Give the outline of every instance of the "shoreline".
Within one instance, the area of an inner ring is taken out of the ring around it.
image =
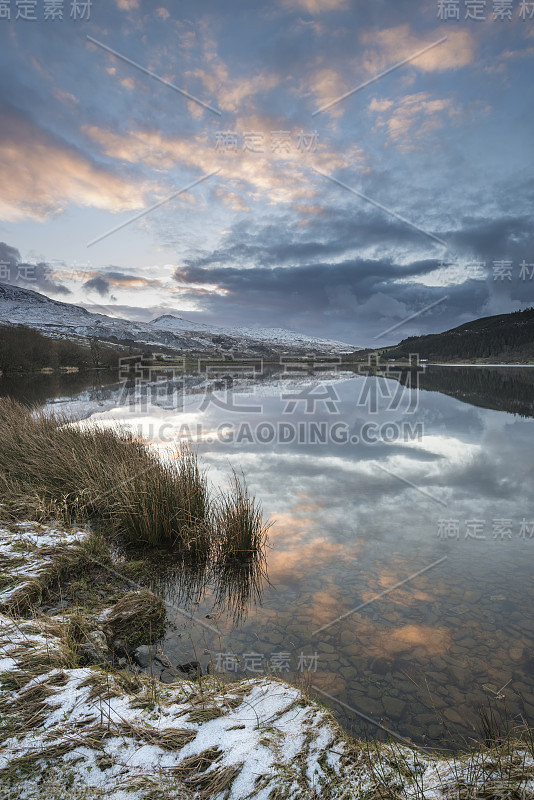
[[[364,361],[347,361],[334,365],[332,371],[341,372],[345,371],[349,372],[356,371],[360,372],[364,368],[380,368],[388,366],[392,366],[412,369],[416,366],[429,367],[435,366],[474,367],[483,367],[534,368],[534,362],[529,363],[519,362],[445,362],[421,361],[415,365],[407,360],[386,360],[374,362],[370,365]],[[89,373],[112,373],[120,371],[118,366],[89,367],[85,368],[64,366],[56,368],[44,368],[36,370],[26,370],[0,371],[0,378],[10,379],[19,377],[40,376],[51,376],[75,374],[83,375]],[[223,363],[228,367],[228,372],[232,371],[232,366],[238,368],[245,363],[250,364],[250,358],[247,362],[237,359]],[[159,369],[163,372],[173,367],[174,363],[170,361],[156,364],[152,369]],[[280,366],[279,362],[261,359],[261,363],[265,366]],[[184,375],[201,374],[197,371],[188,372],[184,369]],[[200,360],[210,363],[214,360],[206,358]],[[192,364],[196,362],[193,358]],[[304,367],[305,362],[301,362]]]
[[[62,600],[58,607],[42,606],[45,598],[67,596],[61,589],[100,565],[115,572],[106,542],[85,528],[68,529],[52,524],[14,521],[0,526],[0,553],[6,578],[0,592],[0,781],[13,792],[7,798],[70,800],[107,797],[111,800],[144,800],[148,798],[218,800],[327,798],[345,800],[368,797],[400,797],[406,800],[436,800],[470,790],[470,796],[498,797],[534,797],[534,754],[527,740],[511,739],[484,745],[469,754],[447,757],[403,744],[353,740],[325,708],[302,690],[279,679],[263,677],[228,683],[223,676],[181,677],[165,684],[134,669],[128,660],[117,658],[117,632],[113,620],[130,620],[132,641],[146,641],[147,630],[137,631],[147,614],[134,606],[141,592],[131,592],[130,579],[90,583],[91,589],[74,606]]]

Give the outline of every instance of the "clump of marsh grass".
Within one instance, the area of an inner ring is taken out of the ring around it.
[[[68,417],[46,413],[41,409],[30,409],[10,399],[2,398],[0,402],[0,493],[3,497],[1,512],[6,519],[16,518],[21,508],[38,520],[59,519],[65,522],[92,520],[102,525],[102,529],[130,545],[157,547],[173,546],[183,559],[204,568],[215,562],[224,565],[249,562],[263,555],[269,524],[264,523],[259,503],[249,495],[244,477],[233,471],[230,489],[213,499],[203,470],[195,453],[185,447],[161,457],[123,428],[108,429],[95,424],[74,425]]]
[[[176,451],[173,458],[161,459],[125,430],[119,428],[112,430],[93,425],[83,427],[73,426],[68,418],[45,413],[38,409],[31,410],[9,399],[0,399],[0,490],[8,501],[22,500],[36,508],[42,516],[83,519],[91,517],[99,519],[114,533],[133,543],[153,545],[179,544],[197,557],[209,547],[212,540],[210,520],[210,498],[205,476],[200,468],[195,454],[187,450]]]
[[[149,744],[159,746],[168,751],[176,751],[181,749],[195,739],[197,735],[197,730],[178,728],[148,728],[145,726],[137,726],[129,722],[123,722],[118,727],[118,731],[124,735],[135,737]]]
[[[268,533],[271,523],[264,523],[260,504],[256,500],[254,496],[250,497],[244,477],[233,470],[229,492],[221,493],[216,504],[214,513],[220,551],[223,560],[230,561],[242,561],[263,554]]]
[[[223,751],[217,746],[213,746],[199,753],[188,757],[182,760],[178,766],[172,769],[173,775],[182,779],[188,779],[200,773],[204,772],[215,763],[221,759],[223,755]]]
[[[119,637],[125,640],[130,648],[148,640],[153,640],[158,638],[163,634],[166,616],[166,609],[163,600],[147,590],[143,590],[128,592],[112,607],[105,620],[106,627],[110,632],[110,639]]]

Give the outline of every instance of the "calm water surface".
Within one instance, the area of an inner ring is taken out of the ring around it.
[[[399,381],[353,374],[331,382],[271,378],[245,390],[234,381],[234,391],[187,395],[180,404],[160,386],[148,405],[131,406],[113,384],[41,390],[40,402],[55,398],[61,408],[70,394],[99,420],[120,420],[161,449],[188,432],[194,434],[212,484],[225,487],[232,467],[244,470],[251,492],[262,502],[265,516],[274,520],[260,596],[249,598],[240,620],[220,601],[209,582],[196,593],[171,571],[157,584],[169,602],[196,615],[193,622],[172,611],[164,649],[178,661],[197,660],[226,670],[229,676],[278,671],[284,678],[307,686],[355,735],[377,731],[361,714],[418,743],[435,744],[473,735],[479,728],[479,708],[490,703],[499,711],[534,716],[534,495],[534,370],[427,367],[416,391],[403,390]],[[2,379],[0,393],[15,393],[7,379]]]

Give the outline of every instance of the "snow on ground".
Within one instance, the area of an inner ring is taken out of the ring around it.
[[[56,567],[59,553],[64,554],[67,548],[73,555],[81,543],[87,539],[89,535],[86,531],[67,531],[56,528],[26,522],[17,524],[14,531],[0,527],[0,567],[1,571],[0,588],[0,609],[29,593],[34,594],[36,589]]]
[[[70,615],[47,617],[36,612],[20,619],[0,613],[0,798],[7,800],[77,799],[136,800],[352,800],[368,797],[396,797],[405,800],[446,800],[455,797],[531,800],[534,796],[534,761],[530,747],[515,743],[508,748],[502,744],[467,756],[443,758],[401,745],[351,741],[328,713],[297,688],[270,677],[228,683],[223,677],[205,676],[196,681],[180,680],[168,686],[137,672],[92,666],[80,667],[73,647]],[[13,532],[0,530],[0,557],[4,576],[17,569],[24,580],[45,574],[51,549],[76,550],[84,534],[26,523]],[[12,561],[20,551],[27,560],[25,565]]]
[[[107,675],[93,667],[72,669],[52,668],[32,678],[19,689],[5,688],[0,693],[2,747],[0,751],[0,780],[4,786],[16,784],[20,799],[38,796],[40,778],[80,787],[103,789],[110,800],[143,800],[147,789],[167,788],[172,798],[193,797],[198,789],[202,797],[256,798],[267,800],[276,787],[288,788],[291,797],[321,797],[321,783],[330,780],[328,773],[342,774],[339,733],[327,714],[304,699],[300,691],[279,681],[262,679],[224,685],[208,677],[203,684],[184,680],[170,686],[156,685],[146,676],[119,674]],[[38,621],[25,622],[0,616],[0,679],[10,684],[22,670],[19,659],[34,650],[46,661],[46,653],[58,653],[65,645]],[[18,767],[27,770],[23,777],[18,776]],[[336,743],[336,754],[327,752]],[[56,618],[56,628],[62,623]]]

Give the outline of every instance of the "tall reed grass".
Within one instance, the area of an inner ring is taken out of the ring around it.
[[[122,428],[110,429],[95,425],[77,426],[67,417],[45,413],[39,409],[29,409],[13,400],[2,398],[0,402],[0,490],[5,500],[17,503],[24,500],[50,510],[50,514],[63,512],[73,519],[93,518],[102,522],[107,530],[133,544],[155,546],[174,545],[201,561],[216,553],[225,553],[233,558],[250,555],[264,544],[267,529],[255,502],[249,498],[244,481],[235,480],[230,495],[214,502],[211,497],[205,473],[200,466],[196,454],[187,449],[178,449],[171,458],[161,458]]]
[[[229,491],[222,492],[215,503],[214,514],[215,523],[217,528],[217,537],[221,552],[226,560],[241,560],[253,557],[262,552],[269,528],[272,523],[264,523],[261,508],[255,497],[250,497],[244,477],[233,470]]]

